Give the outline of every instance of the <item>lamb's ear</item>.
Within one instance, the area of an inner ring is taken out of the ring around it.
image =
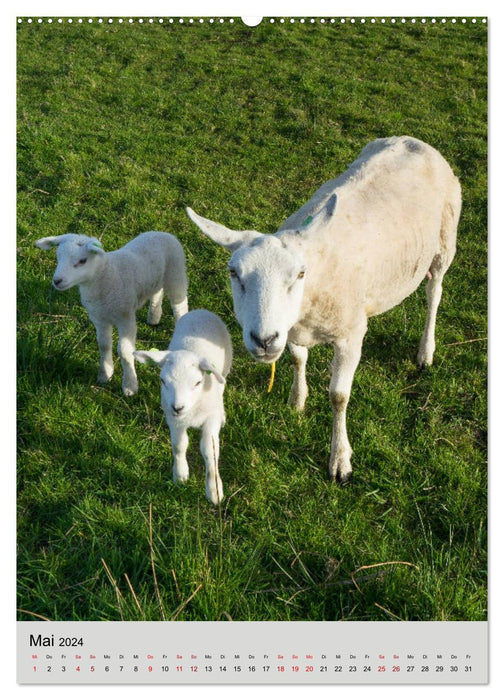
[[[209,374],[213,374],[219,383],[225,384],[225,379],[219,371],[214,368],[206,358],[202,358],[200,361],[199,368],[201,371]]]
[[[190,219],[199,227],[201,231],[215,242],[233,252],[240,247],[260,237],[265,234],[254,231],[236,231],[229,229],[222,225],[197,215],[191,208],[187,207],[186,211]]]
[[[103,254],[104,252],[102,244],[99,240],[95,238],[91,238],[86,244],[86,249],[89,253],[94,254]]]
[[[134,356],[140,363],[147,364],[155,365],[160,367],[165,363],[170,351],[161,351],[156,349],[152,349],[148,351],[134,351]]]
[[[49,250],[59,245],[64,237],[64,234],[63,235],[47,237],[39,239],[35,242],[35,246],[41,249],[45,250]]]
[[[314,230],[328,223],[328,222],[335,213],[337,206],[337,194],[333,193],[324,204],[321,209],[312,216],[308,216],[301,224],[301,232],[305,232],[309,233]]]

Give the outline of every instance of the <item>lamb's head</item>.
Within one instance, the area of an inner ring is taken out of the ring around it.
[[[164,409],[171,417],[184,419],[200,401],[203,394],[211,389],[213,378],[220,384],[224,384],[225,380],[221,373],[212,366],[206,358],[201,358],[194,352],[183,350],[169,351],[151,350],[147,351],[135,351],[134,355],[139,362],[147,364],[152,363],[160,366],[161,394],[161,401]]]
[[[63,291],[77,285],[84,284],[93,278],[100,256],[104,254],[102,245],[98,239],[71,233],[62,235],[43,238],[36,241],[35,245],[44,250],[50,250],[55,247],[58,261],[52,282],[55,289]]]
[[[255,231],[234,231],[198,215],[191,209],[187,208],[188,215],[203,233],[232,252],[228,267],[230,273],[235,315],[242,328],[244,345],[259,362],[272,363],[280,357],[286,345],[289,331],[299,321],[306,277],[308,272],[302,252],[304,239],[322,224],[334,210],[335,196],[331,206],[324,205],[321,211],[302,222],[299,230],[285,231],[280,235],[263,234]]]

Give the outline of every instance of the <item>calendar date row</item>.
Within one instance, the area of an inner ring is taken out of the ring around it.
[[[159,666],[134,664],[136,665],[121,664],[117,665],[81,664],[73,665],[61,664],[42,664],[33,666],[33,673],[92,673],[101,672],[108,673],[112,672],[127,673],[156,673],[194,674],[229,673],[233,674],[248,673],[266,674],[271,673],[299,674],[308,673],[425,673],[472,673],[472,665],[465,664],[433,665],[418,665],[414,664],[402,665],[372,665],[368,664],[362,665],[314,665],[310,664],[292,665],[283,664],[279,665],[196,665],[172,665],[163,664]]]

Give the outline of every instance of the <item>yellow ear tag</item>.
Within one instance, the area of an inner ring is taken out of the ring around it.
[[[269,384],[267,392],[270,393],[272,389],[274,383],[275,373],[275,368],[276,364],[274,361],[271,365],[271,372]]]

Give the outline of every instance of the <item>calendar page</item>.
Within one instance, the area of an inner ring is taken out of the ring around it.
[[[487,556],[487,18],[479,14],[431,16],[241,15],[141,15],[142,7],[132,14],[19,15],[15,20],[17,52],[17,682],[22,685],[91,684],[374,684],[479,685],[488,683]]]

